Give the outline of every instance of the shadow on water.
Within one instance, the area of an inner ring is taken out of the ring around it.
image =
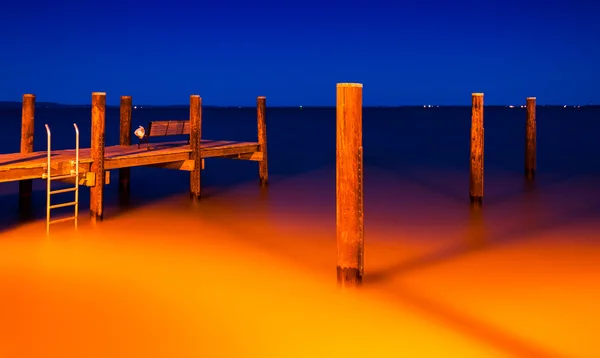
[[[562,356],[554,352],[550,351],[533,343],[520,338],[518,336],[494,327],[464,313],[450,307],[444,305],[425,295],[417,293],[405,287],[398,285],[391,289],[401,302],[438,320],[460,332],[492,346],[508,354],[513,357],[525,357],[556,358]]]
[[[488,217],[487,211],[497,210],[500,205],[487,205],[482,208],[473,208],[467,203],[464,207],[469,219],[463,236],[458,244],[436,252],[404,261],[380,271],[367,271],[364,281],[366,288],[375,287],[392,277],[452,260],[525,239],[527,235],[533,235],[551,230],[574,221],[583,216],[600,214],[600,201],[589,200],[576,204],[568,203],[563,211],[549,215],[526,214],[543,204],[538,191],[532,190],[516,199],[519,212],[524,215],[517,225],[511,224],[508,230],[500,230],[494,226],[502,222]],[[275,203],[277,196],[286,195],[278,192],[266,190],[250,195],[251,208],[232,207],[229,201],[214,197],[210,206],[198,206],[199,214],[214,223],[222,225],[223,230],[246,242],[279,254],[302,265],[311,265],[310,251],[317,249],[322,250],[324,246],[313,247],[310,235],[311,229],[315,237],[323,237],[322,227],[312,229],[307,227],[302,218],[297,216],[292,203],[286,208],[293,210],[288,221],[292,225],[286,228],[294,232],[282,231],[271,225],[277,225],[269,216],[287,209]],[[438,302],[433,298],[413,291],[399,283],[388,289],[397,297],[399,301],[475,339],[490,345],[512,356],[527,357],[557,357],[558,355],[523,339],[514,334],[493,326],[467,314]],[[322,223],[323,208],[315,208],[315,215],[321,217],[314,223]],[[385,207],[376,210],[393,210],[394,202],[388,202]],[[306,201],[314,201],[318,195],[314,193]],[[336,231],[331,231],[329,238],[334,241]],[[415,203],[408,202],[401,205],[410,206]],[[298,238],[304,241],[294,243]]]
[[[470,208],[470,218],[464,240],[455,245],[436,252],[397,263],[383,270],[368,273],[365,279],[366,283],[376,283],[383,282],[392,277],[408,273],[422,268],[426,268],[483,251],[494,249],[500,246],[510,244],[518,240],[533,239],[539,234],[545,233],[575,222],[582,218],[595,216],[600,214],[600,197],[593,195],[584,199],[581,193],[573,193],[579,198],[574,202],[569,202],[569,199],[558,199],[562,207],[543,212],[545,203],[541,197],[541,193],[535,189],[535,183],[525,182],[526,191],[512,202],[502,207],[498,204],[492,205],[484,204],[483,208]],[[505,223],[503,217],[487,218],[485,213],[489,210],[501,210],[500,215],[510,216],[513,220],[517,217],[516,225],[509,221]],[[568,188],[556,188],[564,191]]]

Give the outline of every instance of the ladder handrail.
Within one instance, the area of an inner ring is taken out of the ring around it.
[[[79,187],[79,162],[80,156],[79,139],[80,133],[77,124],[73,123],[76,135],[76,146],[75,175],[75,211],[74,215],[75,217],[74,222],[76,229],[78,225],[78,219],[79,203],[78,201],[79,197],[78,193]]]
[[[75,228],[77,228],[78,224],[79,197],[78,193],[79,187],[79,172],[80,150],[80,133],[77,124],[73,123],[76,137],[75,150],[75,160],[70,163],[76,168],[70,170],[70,175],[57,175],[54,177],[74,177],[75,185],[72,189],[51,191],[51,184],[52,179],[51,170],[51,132],[48,124],[45,124],[47,135],[47,170],[45,175],[47,182],[47,186],[46,231],[49,236],[50,224],[56,222],[60,222],[71,219],[74,219]],[[60,219],[53,221],[50,220],[50,209],[74,205],[75,212],[73,217]],[[69,191],[71,190],[75,191],[75,198],[73,202],[55,205],[51,205],[51,195]]]
[[[50,225],[50,211],[51,183],[51,132],[48,124],[45,124],[45,128],[47,133],[47,172],[46,176],[47,182],[47,194],[46,217],[46,229],[47,235],[49,235]]]

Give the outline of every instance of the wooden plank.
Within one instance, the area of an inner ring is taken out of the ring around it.
[[[35,166],[12,167],[8,168],[0,167],[0,183],[32,179],[42,179],[47,172],[45,165],[33,165]],[[58,163],[51,163],[51,174],[52,176],[69,174],[72,168],[69,162],[64,162]],[[85,163],[80,165],[79,170],[81,174],[89,171],[90,167],[89,163]]]
[[[250,143],[252,144],[247,144],[243,146],[214,147],[209,149],[203,148],[202,151],[202,158],[217,157],[222,157],[241,154],[257,152],[259,149],[258,143]]]
[[[23,167],[25,168],[20,168],[0,169],[0,183],[5,182],[9,182],[30,179],[40,179],[46,171],[43,167],[33,167],[29,168]]]
[[[82,186],[92,187],[95,186],[96,175],[92,172],[87,172],[79,175],[79,185]],[[75,185],[75,178],[67,178],[65,179],[60,179],[55,181]],[[105,171],[105,182],[104,180],[105,185],[110,184],[110,171]]]
[[[146,165],[149,167],[154,167],[170,169],[188,171],[193,171],[195,166],[195,161],[193,160],[188,159],[188,160],[173,162],[154,164]]]
[[[202,140],[202,147],[201,145],[203,151],[207,150],[222,149],[251,146],[253,145],[258,146],[258,142],[244,142],[224,141]]]
[[[114,159],[149,157],[167,154],[190,153],[191,151],[187,145],[188,144],[175,146],[165,143],[151,143],[151,148],[149,151],[145,145],[139,148],[135,145],[127,147],[115,146],[111,147],[107,147],[107,151],[105,156],[105,160]]]
[[[181,153],[174,153],[160,154],[152,156],[130,156],[106,158],[105,161],[105,169],[109,170],[123,168],[127,167],[144,166],[155,164],[183,161],[190,159],[190,155],[188,151]]]
[[[225,156],[222,158],[233,159],[243,160],[258,161],[262,161],[264,156],[262,152],[250,152],[252,153],[247,153],[232,155]]]
[[[185,135],[190,135],[190,124],[189,120],[166,120],[164,121],[151,121],[148,127],[148,131],[147,136],[150,137],[162,136]]]
[[[186,141],[178,141],[152,144],[153,149],[139,148],[135,145],[127,146],[109,146],[105,148],[105,170],[179,162],[185,163],[190,157],[190,147]],[[46,172],[47,153],[43,152],[0,154],[0,182],[7,182],[31,179],[41,179]],[[257,142],[243,142],[202,140],[201,145],[201,158],[218,157],[259,161],[259,147]],[[51,161],[51,175],[57,175],[68,174],[71,169],[70,161],[75,160],[75,151],[70,149],[53,151]],[[80,153],[80,173],[89,172],[92,162],[89,148],[81,148]],[[182,164],[178,170],[188,170],[188,164]],[[170,165],[177,167],[177,163]]]

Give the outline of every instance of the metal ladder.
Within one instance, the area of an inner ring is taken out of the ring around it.
[[[79,198],[79,130],[76,124],[74,123],[74,127],[76,136],[75,159],[70,161],[71,167],[72,167],[69,174],[51,176],[51,132],[49,126],[45,124],[47,135],[47,171],[42,178],[47,180],[46,220],[46,231],[49,235],[50,225],[51,224],[73,220],[76,228],[77,228],[78,220]],[[74,215],[69,217],[52,220],[50,215],[51,209],[74,206]],[[74,192],[74,201],[70,202],[51,205],[51,195],[65,193],[67,192]],[[75,186],[69,188],[54,190],[51,189],[51,182],[54,180],[67,179],[70,178],[74,178]]]

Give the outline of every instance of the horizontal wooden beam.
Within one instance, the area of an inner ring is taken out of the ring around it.
[[[13,168],[2,170],[0,172],[0,183],[31,179],[40,179],[46,172],[45,168],[41,167],[35,168]]]
[[[104,168],[108,170],[139,166],[146,166],[156,164],[160,164],[169,163],[188,160],[190,156],[189,152],[183,152],[179,153],[171,153],[155,155],[135,156],[129,156],[114,158],[105,158]]]
[[[85,173],[80,173],[79,178],[79,185],[82,186],[92,187],[95,186],[96,175],[92,172],[87,172]],[[68,178],[66,179],[60,179],[55,181],[57,181],[74,185],[75,183],[75,178]],[[110,171],[105,171],[105,185],[110,184]]]
[[[215,149],[209,148],[203,148],[200,155],[204,158],[215,157],[225,157],[233,155],[244,154],[249,153],[253,153],[258,151],[258,144],[252,144],[247,146],[240,146],[225,148],[220,148],[216,147]]]
[[[31,166],[2,168],[0,171],[0,183],[32,179],[42,179],[47,173],[46,165],[37,165],[35,166]],[[70,174],[72,167],[69,160],[64,162],[54,163],[51,168],[51,176],[63,175]],[[79,172],[84,173],[89,171],[90,167],[90,163],[80,163]]]
[[[231,159],[245,160],[256,161],[262,161],[263,159],[263,153],[261,152],[254,152],[250,153],[246,153],[233,155],[224,156],[224,158]]]
[[[188,160],[179,161],[166,163],[152,164],[146,166],[153,167],[163,168],[170,169],[188,171],[193,171],[194,169],[194,164],[195,164],[193,160],[188,159]],[[204,160],[202,160],[202,169],[204,169]]]

